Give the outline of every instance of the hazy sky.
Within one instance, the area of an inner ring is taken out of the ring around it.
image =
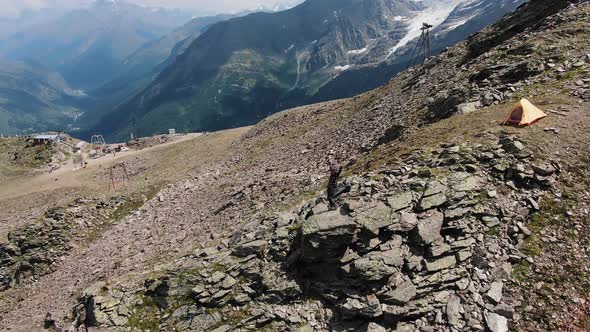
[[[189,9],[199,13],[230,12],[247,9],[253,9],[260,5],[264,5],[271,6],[279,2],[286,3],[294,3],[298,0],[124,0],[126,1],[148,6]],[[91,0],[0,0],[0,16],[14,16],[24,9],[55,8],[73,8],[87,5]]]

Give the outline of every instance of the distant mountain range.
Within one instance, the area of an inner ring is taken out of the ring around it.
[[[89,97],[85,104],[88,111],[81,120],[84,127],[91,127],[100,121],[110,119],[110,112],[117,109],[119,105],[125,102],[146,87],[156,78],[160,71],[167,67],[178,55],[182,54],[199,35],[213,24],[236,16],[234,15],[219,15],[208,17],[196,18],[192,19],[187,23],[158,39],[148,42],[120,62],[120,70],[113,79],[89,92]]]
[[[423,21],[433,25],[432,53],[437,53],[497,20],[520,5],[524,0],[311,0],[278,1],[276,6],[258,8],[260,12],[192,18],[181,11],[148,8],[120,1],[98,0],[88,8],[71,11],[63,15],[53,12],[46,16],[29,14],[8,37],[0,39],[0,73],[11,79],[0,84],[0,129],[27,132],[64,128],[84,137],[98,132],[117,140],[129,137],[131,123],[136,122],[140,135],[149,135],[175,128],[180,131],[207,131],[251,124],[275,112],[298,105],[350,96],[379,86],[406,67],[420,33]],[[0,20],[0,27],[13,21]],[[50,91],[51,99],[41,91]]]
[[[153,134],[175,126],[180,131],[213,130],[250,124],[280,110],[310,102],[349,96],[378,86],[405,68],[412,50],[421,32],[422,22],[433,24],[433,50],[437,52],[463,39],[518,7],[523,0],[440,0],[422,1],[400,0],[309,0],[294,8],[276,13],[258,13],[221,22],[213,26],[200,36],[144,90],[117,108],[95,128],[100,131],[115,136],[122,136],[129,131],[128,124],[135,118],[142,134]]]
[[[77,130],[78,126],[91,127],[103,118],[108,118],[109,112],[144,88],[203,32],[215,23],[231,18],[245,15],[251,12],[191,18],[188,12],[144,7],[121,1],[98,0],[92,3],[89,7],[71,11],[64,11],[53,8],[25,11],[19,18],[0,18],[0,60],[0,73],[11,73],[12,80],[3,82],[0,97],[2,110],[3,132],[31,132],[49,129],[60,129]],[[23,115],[33,101],[46,101],[44,97],[36,95],[39,89],[21,90],[29,96],[23,99],[23,95],[13,93],[24,85],[11,86],[15,81],[26,82],[37,82],[37,86],[43,85],[45,75],[59,76],[70,91],[80,90],[80,95],[72,99],[66,98],[51,106],[51,115],[47,113],[48,107],[39,107],[35,117]],[[269,12],[286,9],[301,2],[301,0],[281,1],[270,7],[256,9]],[[43,118],[52,119],[44,125]]]
[[[87,90],[101,86],[116,77],[119,72],[124,69],[122,61],[146,43],[158,39],[190,19],[190,15],[182,12],[148,8],[121,1],[100,0],[93,3],[91,7],[72,11],[57,19],[38,25],[34,25],[16,33],[0,42],[0,57],[17,60],[31,60],[60,72],[71,85]]]
[[[71,88],[59,73],[49,70],[41,65],[19,61],[12,62],[0,61],[0,134],[11,135],[26,133],[33,131],[67,130],[66,123],[75,123],[77,119],[83,112],[77,106],[85,96],[82,91]]]
[[[47,8],[40,10],[23,10],[18,17],[0,17],[0,41],[10,37],[19,31],[23,31],[32,26],[38,25],[58,19],[66,13],[63,10],[54,8]]]

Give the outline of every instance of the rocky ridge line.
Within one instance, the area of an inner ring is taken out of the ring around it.
[[[342,207],[339,211],[328,211],[323,197],[314,200],[297,210],[264,220],[251,222],[215,247],[201,249],[177,262],[176,267],[160,277],[146,280],[143,289],[136,292],[100,282],[86,291],[74,311],[76,325],[82,328],[95,326],[124,329],[150,326],[155,329],[206,330],[218,331],[270,329],[285,330],[293,326],[316,330],[384,331],[385,327],[400,331],[476,330],[507,331],[509,321],[519,319],[514,310],[520,303],[502,294],[512,281],[512,266],[522,261],[532,259],[519,251],[519,246],[530,233],[526,225],[531,216],[541,208],[539,202],[546,194],[558,190],[553,186],[560,170],[557,164],[537,161],[522,143],[510,137],[504,137],[489,146],[443,146],[430,154],[416,153],[394,167],[360,177],[352,177],[345,181],[347,192],[338,197]]]

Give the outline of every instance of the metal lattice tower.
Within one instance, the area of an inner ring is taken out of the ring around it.
[[[417,64],[417,63],[423,54],[425,62],[431,55],[432,57],[431,48],[431,30],[433,26],[427,23],[423,23],[421,30],[422,32],[420,37],[413,51],[407,69]]]
[[[126,187],[130,179],[125,163],[119,163],[109,168],[109,173],[110,177],[109,184],[109,193],[111,190],[117,191],[117,184],[121,183]]]

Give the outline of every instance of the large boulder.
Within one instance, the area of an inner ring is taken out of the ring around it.
[[[121,326],[127,324],[128,320],[128,312],[125,306],[120,299],[114,297],[109,295],[109,288],[105,282],[99,282],[92,285],[84,291],[79,303],[74,309],[77,322],[74,324],[78,326],[81,325],[97,327],[108,327]]]
[[[393,210],[388,206],[381,202],[379,202],[375,207],[363,212],[359,213],[354,219],[364,228],[376,236],[379,234],[379,230],[387,227],[391,225],[397,221],[397,214],[392,214]]]
[[[467,173],[459,172],[455,173],[451,176],[451,180],[453,190],[460,192],[468,192],[481,190],[485,184],[485,179],[478,176],[472,176]]]
[[[342,314],[346,317],[352,318],[357,316],[367,318],[372,318],[377,317],[382,315],[381,305],[378,299],[373,293],[364,297],[358,299],[356,298],[347,298],[345,302],[340,305],[339,308]]]
[[[394,196],[388,198],[388,203],[392,210],[397,211],[399,211],[411,208],[414,200],[414,196],[411,191],[407,191],[405,192],[400,193],[393,195]]]
[[[402,282],[393,289],[387,292],[383,296],[384,302],[388,304],[403,305],[409,302],[415,297],[417,293],[417,289],[411,280],[407,280]]]
[[[444,214],[438,211],[431,211],[423,216],[423,218],[419,221],[417,226],[413,233],[413,237],[415,241],[419,244],[425,245],[429,245],[436,242],[441,242],[443,239],[440,233],[443,225],[444,219]]]
[[[351,264],[352,272],[359,278],[364,281],[371,282],[377,282],[389,277],[399,272],[399,268],[394,267],[396,266],[386,264],[384,261],[376,257],[371,257],[369,258],[361,258],[355,261]]]
[[[301,260],[305,262],[334,262],[338,261],[342,258],[350,244],[354,242],[359,227],[350,216],[343,214],[339,211],[330,211],[314,215],[303,223],[301,229]]]
[[[252,255],[256,255],[261,257],[268,244],[266,240],[253,240],[255,241],[248,242],[240,245],[234,249],[233,254],[238,257],[246,257]]]
[[[419,210],[424,211],[436,208],[441,206],[445,204],[448,200],[445,194],[446,193],[439,193],[429,196],[424,196],[421,200],[419,206]]]

